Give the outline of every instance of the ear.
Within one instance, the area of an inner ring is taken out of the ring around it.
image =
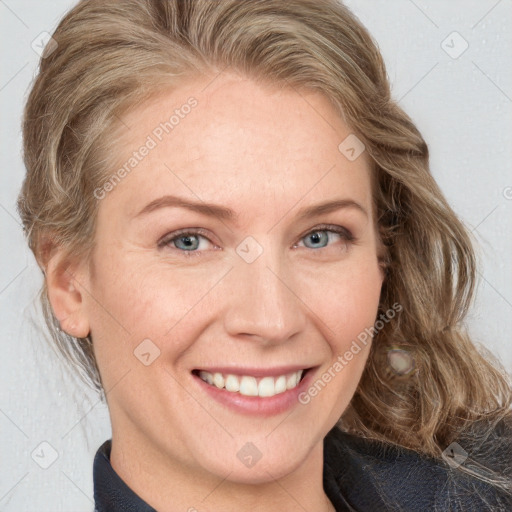
[[[48,293],[48,297],[54,313],[60,324],[61,329],[70,335],[77,338],[86,338],[90,331],[90,327],[83,294],[86,293],[85,283],[88,275],[82,270],[86,266],[77,262],[71,262],[66,256],[63,249],[56,249],[48,262],[45,272]]]

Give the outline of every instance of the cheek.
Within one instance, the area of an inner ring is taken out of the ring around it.
[[[382,274],[377,262],[374,258],[363,259],[332,272],[322,275],[315,283],[309,282],[305,284],[304,289],[309,296],[307,303],[314,305],[313,310],[323,320],[325,337],[330,343],[333,351],[339,353],[345,351],[352,340],[356,339],[359,334],[374,324],[378,309],[382,284]]]
[[[112,368],[133,365],[137,368],[141,365],[134,357],[134,351],[143,340],[149,339],[162,349],[164,345],[169,357],[177,357],[188,348],[193,337],[190,331],[201,328],[200,319],[206,319],[212,307],[207,295],[229,270],[229,266],[219,264],[212,272],[198,266],[194,269],[173,268],[160,261],[151,259],[138,251],[117,250],[113,248],[96,254],[96,261],[101,261],[102,265],[96,265],[95,278],[90,283],[89,307],[92,331],[98,362]],[[172,339],[172,344],[162,341]]]
[[[309,298],[315,306],[315,312],[322,321],[317,324],[330,348],[330,354],[311,385],[298,399],[304,404],[310,404],[322,411],[328,411],[327,425],[332,425],[342,416],[355,392],[366,364],[372,341],[372,330],[375,322],[379,304],[382,281],[382,274],[377,264],[370,262],[366,265],[362,264],[340,273],[326,282],[323,294],[317,286],[315,295]]]

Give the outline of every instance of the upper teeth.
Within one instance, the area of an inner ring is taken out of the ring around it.
[[[221,389],[223,388],[231,392],[237,392],[246,396],[251,396],[270,397],[296,387],[300,381],[303,371],[301,370],[287,374],[274,377],[270,376],[259,378],[251,376],[239,376],[231,374],[213,373],[201,370],[198,375],[202,380]]]

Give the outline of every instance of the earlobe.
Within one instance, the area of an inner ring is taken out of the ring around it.
[[[72,336],[78,338],[84,338],[90,333],[90,328],[84,298],[85,290],[83,286],[83,282],[85,278],[79,271],[79,265],[72,265],[69,261],[65,261],[58,252],[49,261],[45,271],[48,295],[53,311],[60,324],[60,329]]]

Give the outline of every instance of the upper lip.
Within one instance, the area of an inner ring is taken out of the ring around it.
[[[213,373],[232,374],[232,375],[261,377],[272,376],[277,376],[284,375],[302,370],[306,370],[312,367],[311,365],[289,365],[285,366],[279,366],[270,368],[240,367],[241,366],[233,367],[220,366],[216,367],[204,367],[196,368],[195,371],[206,371],[213,374]]]

